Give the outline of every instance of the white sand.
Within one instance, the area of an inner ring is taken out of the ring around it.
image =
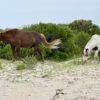
[[[32,76],[34,75],[32,70],[23,71],[21,76],[21,72],[16,71],[14,65],[14,64],[8,62],[7,64],[6,62],[6,67],[5,67],[1,70],[0,71],[0,100],[100,100],[100,69],[99,64],[89,63],[90,64],[80,65],[75,65],[75,67],[72,63],[72,66],[73,68],[60,71],[59,70],[56,74],[52,74],[48,77],[45,77],[43,78],[39,76],[37,77]],[[68,66],[67,60],[66,62],[59,63],[62,64],[64,63],[65,66]],[[60,89],[61,91],[60,93],[58,90],[58,95],[56,95],[57,89]],[[44,67],[46,67],[48,63],[47,63],[45,64],[44,64]],[[54,64],[54,62],[49,66],[52,66],[52,64],[56,65],[57,63]],[[39,64],[39,66],[43,66],[43,65],[43,64]]]

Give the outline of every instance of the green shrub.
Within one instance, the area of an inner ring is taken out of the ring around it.
[[[21,48],[21,52],[20,55],[23,59],[24,58],[28,56],[33,56],[34,54],[34,49],[32,48]]]
[[[95,23],[94,25],[91,20],[87,20],[79,19],[81,20],[76,20],[69,24],[69,27],[73,30],[77,30],[79,32],[83,31],[84,32],[88,33],[90,35],[96,34],[100,34],[100,30],[99,25],[98,27]]]
[[[26,65],[22,63],[20,64],[18,64],[16,68],[16,70],[23,70],[27,67],[24,66]]]
[[[78,48],[79,46],[82,51],[89,40],[90,38],[90,37],[88,33],[82,32],[77,33],[74,37],[76,38],[74,39],[76,46],[77,44]]]
[[[10,61],[13,57],[10,45],[6,45],[2,48],[0,48],[0,58],[9,59]]]
[[[22,60],[26,67],[24,68],[29,69],[30,69],[34,68],[38,61],[37,60],[35,56],[29,56],[31,57],[26,56],[26,57],[22,59]]]
[[[65,60],[78,55],[82,54],[82,49],[83,51],[84,47],[88,41],[91,35],[96,34],[100,34],[100,29],[97,25],[93,24],[91,20],[76,20],[69,24],[55,24],[49,23],[45,24],[45,23],[34,24],[26,26],[23,27],[23,30],[26,31],[32,32],[35,31],[41,33],[43,33],[46,37],[47,41],[50,42],[56,39],[60,38],[62,42],[59,46],[59,49],[57,50],[51,50],[47,48],[42,44],[40,46],[44,59],[62,60]],[[10,45],[6,45],[1,42],[0,43],[0,58],[8,59],[12,59],[13,57]],[[26,59],[28,57],[35,57],[36,60],[36,57],[34,55],[34,47],[33,49],[27,48],[22,48],[21,51],[21,58],[25,58]],[[37,59],[41,59],[40,55]],[[32,63],[34,62],[32,61],[31,61]]]

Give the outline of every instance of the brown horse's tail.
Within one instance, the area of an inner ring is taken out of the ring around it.
[[[54,49],[58,49],[59,48],[58,45],[61,44],[61,40],[59,39],[57,39],[49,43],[47,41],[45,36],[43,36],[45,35],[41,33],[40,35],[42,40],[42,41],[47,48]]]

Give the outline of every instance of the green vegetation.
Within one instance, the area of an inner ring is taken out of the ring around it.
[[[40,33],[44,33],[44,34],[46,37],[48,41],[49,42],[50,42],[55,39],[60,38],[62,40],[62,44],[58,47],[61,47],[57,50],[50,50],[44,47],[43,43],[41,46],[41,47],[44,58],[45,59],[56,60],[61,61],[72,58],[72,57],[76,56],[80,56],[82,53],[83,49],[87,42],[93,34],[100,34],[100,30],[99,26],[98,26],[94,24],[93,24],[91,20],[76,20],[71,23],[67,24],[51,24],[53,23],[43,24],[45,23],[34,24],[26,26],[23,27],[23,30],[28,31],[35,31]],[[1,42],[0,43],[0,58],[8,59],[12,59],[13,58],[11,49],[10,45],[6,45]],[[35,55],[33,53],[34,49],[30,49],[22,48],[21,51],[21,58],[25,58],[25,60],[27,56],[30,57]],[[29,61],[30,60],[32,64],[34,62],[32,61],[37,61],[35,60],[31,61],[29,57]],[[21,67],[23,67],[22,64]],[[34,58],[36,59],[35,56]],[[36,58],[39,59],[41,58]]]
[[[0,69],[3,69],[2,64],[0,61]]]
[[[26,57],[23,59],[22,60],[26,67],[24,68],[29,69],[33,69],[37,63],[37,60],[35,56],[33,56],[27,57],[29,56]]]
[[[31,57],[26,56],[25,58],[18,59],[21,60],[17,62],[19,63],[16,63],[16,70],[20,70],[29,69],[33,69],[37,63],[38,61],[35,56],[29,56]]]
[[[20,63],[22,64],[18,64],[16,68],[16,70],[24,70],[26,68],[24,63]]]

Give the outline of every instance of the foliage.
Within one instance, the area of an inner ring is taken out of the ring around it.
[[[13,58],[11,49],[10,45],[3,45],[0,49],[0,58],[3,58],[11,60]]]
[[[47,48],[46,48],[42,43],[40,47],[42,51],[42,53],[44,57],[44,59],[62,60],[65,60],[78,55],[82,54],[83,49],[87,42],[93,34],[100,34],[100,30],[99,26],[98,26],[94,24],[93,24],[91,20],[84,20],[80,19],[82,20],[76,20],[69,24],[55,24],[49,23],[45,24],[45,23],[34,24],[26,26],[23,27],[24,32],[25,31],[29,31],[30,32],[35,31],[39,33],[43,33],[46,37],[48,42],[50,42],[54,40],[55,39],[59,38],[63,41],[62,42],[59,46],[59,49],[55,50],[51,50]],[[0,58],[11,59],[13,58],[11,49],[10,45],[5,45],[4,43],[0,42]],[[34,54],[34,49],[26,48],[22,48],[21,51],[21,57],[26,59],[26,57],[34,57],[35,59]],[[34,62],[30,60],[32,64]]]
[[[89,41],[90,37],[88,33],[82,32],[78,32],[74,37],[75,44],[79,46],[77,47],[79,47],[83,50],[87,42]]]
[[[23,70],[27,67],[24,66],[26,65],[22,63],[20,64],[18,64],[16,68],[16,70]]]
[[[74,30],[86,32],[90,35],[96,34],[100,34],[100,29],[97,25],[93,24],[91,20],[86,20],[80,19],[82,20],[76,20],[69,24],[69,28],[70,26],[72,30]]]
[[[22,59],[22,60],[26,67],[26,69],[30,69],[34,68],[37,62],[37,61],[36,57],[32,56],[28,57],[27,55],[26,57]]]

